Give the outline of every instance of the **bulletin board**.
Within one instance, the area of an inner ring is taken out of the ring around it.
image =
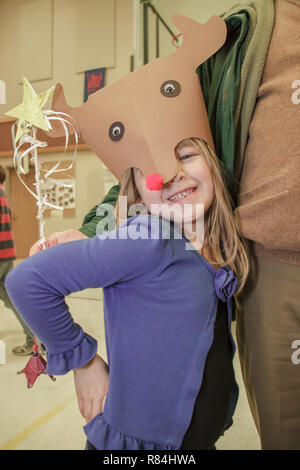
[[[58,183],[48,181],[42,184],[41,189],[42,195],[47,196],[47,201],[57,206],[63,207],[62,218],[68,218],[75,217],[76,213],[76,188],[75,167],[73,167],[60,173],[54,173],[49,177],[58,181]],[[46,162],[43,162],[43,169],[48,170],[54,166],[57,161],[50,161]],[[72,162],[71,160],[67,160],[61,162],[60,168],[68,168]],[[44,212],[45,218],[51,218],[53,209],[47,208]],[[72,187],[64,187],[62,183],[65,183]]]

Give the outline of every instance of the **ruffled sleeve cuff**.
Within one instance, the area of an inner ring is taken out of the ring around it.
[[[80,344],[73,349],[62,353],[55,353],[51,352],[47,353],[47,364],[46,373],[50,375],[63,375],[71,370],[82,367],[86,364],[96,355],[97,351],[97,341],[89,335],[85,333],[82,340]]]

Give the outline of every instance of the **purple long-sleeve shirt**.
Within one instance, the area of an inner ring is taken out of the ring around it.
[[[171,237],[165,239],[163,219],[153,216],[139,215],[129,219],[117,230],[89,239],[66,243],[50,248],[27,259],[10,272],[6,280],[6,288],[15,306],[28,325],[46,347],[47,355],[47,373],[54,375],[64,374],[89,362],[97,353],[97,342],[74,322],[65,300],[65,295],[88,288],[103,288],[106,341],[110,380],[104,410],[91,420],[84,428],[89,441],[98,449],[178,449],[191,420],[194,404],[201,385],[205,361],[213,339],[214,326],[219,298],[227,302],[228,324],[230,332],[231,314],[230,298],[236,287],[235,278],[229,269],[216,270],[195,250],[187,250],[187,238],[174,236],[176,225],[171,224]]]

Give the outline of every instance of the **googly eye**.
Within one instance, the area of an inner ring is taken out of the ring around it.
[[[119,137],[121,133],[121,128],[118,126],[117,126],[112,129],[112,133],[114,137]]]
[[[109,135],[111,140],[115,141],[119,141],[123,137],[125,129],[123,124],[120,122],[115,122],[110,126],[109,131]]]
[[[178,95],[181,91],[181,88],[180,83],[174,80],[167,80],[169,81],[165,81],[161,86],[160,90],[163,96],[168,97],[174,97]]]
[[[165,93],[171,95],[169,94],[173,94],[175,90],[175,86],[174,85],[170,83],[170,84],[165,85],[164,87],[164,91]]]

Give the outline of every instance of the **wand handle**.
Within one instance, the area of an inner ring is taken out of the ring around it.
[[[45,206],[43,200],[41,192],[41,183],[40,172],[41,166],[38,157],[37,147],[34,147],[33,151],[35,171],[35,179],[36,193],[38,198],[37,201],[38,209],[38,213],[37,217],[39,221],[39,233],[43,249],[46,249],[46,244],[44,232],[44,227],[43,214]],[[33,127],[33,138],[36,142],[37,132],[36,127]]]

